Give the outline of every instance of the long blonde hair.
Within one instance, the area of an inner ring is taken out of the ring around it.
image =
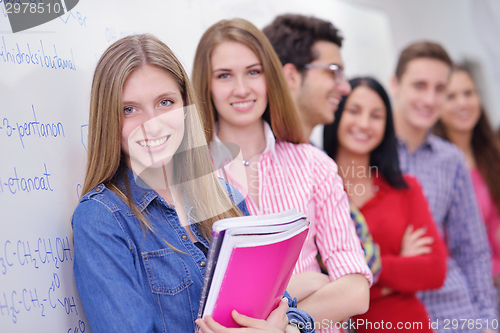
[[[133,71],[146,64],[162,69],[175,80],[181,93],[184,106],[196,106],[197,102],[191,84],[183,67],[170,49],[157,38],[149,34],[143,34],[122,38],[110,46],[101,57],[96,67],[91,90],[88,142],[88,157],[86,175],[82,191],[83,195],[102,183],[108,187],[127,203],[142,224],[149,230],[154,231],[149,222],[134,203],[129,195],[129,180],[125,177],[125,194],[116,184],[120,174],[125,175],[126,166],[124,155],[121,149],[121,135],[123,120],[123,111],[122,94],[124,83]],[[174,155],[173,160],[177,184],[183,183],[183,194],[187,201],[193,208],[189,215],[197,222],[201,222],[201,230],[205,238],[209,240],[213,223],[222,218],[240,216],[241,212],[230,199],[214,173],[206,141],[200,119],[199,108],[194,107],[192,112],[186,112],[184,137],[179,148],[183,153]],[[203,173],[207,176],[200,177]]]
[[[238,42],[250,48],[256,55],[260,61],[266,78],[268,99],[268,106],[262,117],[269,123],[277,139],[294,143],[304,142],[298,114],[283,73],[282,65],[267,37],[251,23],[242,19],[222,20],[213,25],[205,32],[200,41],[195,56],[192,79],[195,90],[200,102],[207,140],[212,141],[214,125],[217,120],[217,111],[212,103],[211,92],[211,79],[212,75],[211,56],[214,49],[219,45],[228,41]]]

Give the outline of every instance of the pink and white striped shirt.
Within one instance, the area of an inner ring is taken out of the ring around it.
[[[243,194],[250,213],[254,215],[277,213],[293,208],[306,214],[310,223],[309,232],[294,270],[293,274],[309,271],[321,271],[316,258],[319,249],[323,261],[328,271],[331,280],[333,281],[347,274],[359,273],[364,275],[371,285],[372,275],[364,259],[364,254],[350,216],[348,198],[337,170],[337,164],[321,150],[309,144],[294,144],[282,141],[276,141],[269,125],[264,122],[267,145],[258,162],[250,167],[258,167],[259,183],[259,201],[258,206],[248,192],[245,185],[238,183],[233,174],[244,167],[239,158],[224,167],[228,182],[234,186]],[[220,177],[224,176],[219,166],[227,163],[219,160],[219,165],[215,165]],[[321,329],[317,332],[340,332],[334,328],[325,330]],[[213,142],[221,142],[215,134]]]

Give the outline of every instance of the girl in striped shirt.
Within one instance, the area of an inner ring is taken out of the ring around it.
[[[311,314],[316,321],[316,330],[323,332],[337,332],[341,321],[353,315],[365,312],[368,306],[369,290],[372,278],[350,218],[348,200],[334,162],[320,150],[303,142],[298,115],[283,74],[280,62],[265,35],[249,22],[241,19],[217,22],[205,32],[198,46],[193,69],[193,82],[199,99],[208,141],[212,141],[211,146],[212,157],[219,174],[223,176],[243,194],[251,215],[275,213],[294,208],[305,213],[310,221],[310,230],[288,287],[290,294],[298,299],[299,307]],[[318,249],[330,275],[322,275],[316,257]]]

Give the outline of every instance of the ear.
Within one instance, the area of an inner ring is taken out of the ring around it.
[[[390,88],[392,96],[396,97],[398,95],[399,91],[399,84],[400,84],[398,79],[396,76],[392,76],[392,77],[390,81]]]
[[[291,91],[294,92],[298,89],[300,85],[302,80],[302,76],[301,74],[293,64],[289,63],[288,63],[283,66],[283,71],[288,85]]]

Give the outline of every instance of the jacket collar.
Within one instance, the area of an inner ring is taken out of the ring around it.
[[[147,184],[137,175],[133,171],[126,167],[125,176],[127,177],[129,185],[129,193],[127,193],[125,186],[125,180],[122,173],[119,175],[117,183],[118,188],[125,194],[130,196],[132,200],[140,210],[142,212],[154,199],[159,197],[159,194],[155,191]]]

